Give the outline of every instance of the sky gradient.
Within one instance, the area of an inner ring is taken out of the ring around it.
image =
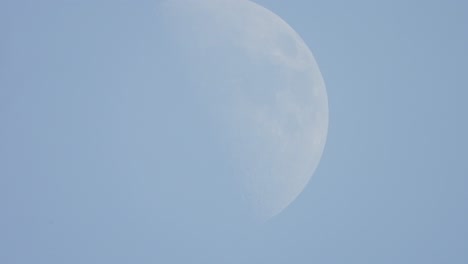
[[[227,187],[196,198],[173,194],[164,186],[179,187],[182,194],[190,186],[207,186],[218,179],[211,174],[175,179],[145,176],[147,170],[171,171],[178,175],[189,175],[198,164],[206,164],[205,154],[219,151],[216,133],[206,133],[206,120],[197,115],[186,117],[194,105],[190,93],[169,66],[158,63],[162,57],[176,66],[183,61],[158,38],[157,1],[25,1],[3,0],[0,6],[0,263],[297,263],[468,263],[468,193],[467,136],[468,4],[459,0],[437,1],[333,1],[255,1],[276,13],[298,32],[313,52],[326,83],[329,101],[329,133],[321,163],[302,194],[281,214],[262,225],[245,224],[225,203],[217,208],[231,219],[224,223],[222,218],[205,223],[210,207],[194,212],[176,210],[182,206],[195,205],[225,194],[230,182],[220,182]],[[219,167],[202,168],[215,172],[224,167],[223,160],[209,160]],[[165,139],[172,137],[182,140],[176,149]],[[154,157],[154,146],[164,149],[164,157]],[[195,159],[185,162],[180,152],[190,153]],[[171,203],[158,204],[153,201],[171,196]],[[149,168],[152,158],[165,161]],[[168,108],[176,118],[166,120]],[[128,87],[139,87],[137,95]]]

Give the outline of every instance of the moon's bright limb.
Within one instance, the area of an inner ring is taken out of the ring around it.
[[[160,10],[165,19],[167,27],[174,35],[183,51],[192,78],[204,103],[211,109],[213,121],[220,123],[227,147],[231,153],[236,174],[242,179],[244,197],[250,205],[253,214],[260,220],[265,220],[281,212],[299,195],[306,185],[319,163],[326,140],[328,125],[328,103],[325,85],[314,57],[300,36],[284,21],[278,16],[257,4],[244,0],[174,0],[163,3]]]

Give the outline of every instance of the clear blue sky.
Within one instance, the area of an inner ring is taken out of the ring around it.
[[[211,140],[214,136],[193,128],[207,120],[190,119],[193,124],[164,119],[169,108],[176,117],[183,117],[193,103],[189,98],[181,96],[177,81],[171,82],[166,68],[156,63],[163,47],[158,41],[157,20],[154,16],[157,1],[1,0],[0,5],[0,263],[10,264],[47,263],[389,263],[468,263],[468,127],[467,123],[468,109],[468,3],[460,0],[328,1],[290,1],[268,0],[256,1],[282,17],[299,33],[314,53],[326,82],[329,99],[330,123],[327,144],[319,168],[300,197],[281,214],[263,225],[251,225],[241,222],[231,227],[205,224],[202,219],[184,219],[197,214],[177,211],[178,206],[199,202],[182,196],[161,208],[153,202],[168,195],[164,184],[176,184],[179,179],[147,178],[146,171],[153,171],[154,147],[164,148],[165,170],[172,169],[176,175],[188,174],[204,157],[184,165],[178,151],[163,139],[174,135],[182,139],[183,151],[216,149]],[[208,175],[201,179],[194,176],[184,180],[181,191],[189,185],[203,186],[214,179]],[[183,131],[189,128],[201,140],[192,142]],[[160,98],[171,98],[180,104],[176,105]],[[138,87],[138,94],[129,91],[128,87]],[[175,55],[168,48],[167,57]]]

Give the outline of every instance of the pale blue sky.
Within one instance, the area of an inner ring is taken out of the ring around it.
[[[467,137],[468,3],[459,0],[433,1],[405,0],[383,1],[283,1],[269,0],[255,1],[281,16],[299,33],[315,55],[327,86],[330,116],[328,140],[320,165],[303,193],[280,215],[263,225],[252,225],[239,220],[237,225],[227,227],[221,222],[205,223],[204,218],[210,208],[195,212],[177,210],[216,197],[226,190],[213,190],[199,200],[172,194],[164,186],[180,185],[181,193],[189,186],[207,186],[217,178],[210,174],[174,179],[146,176],[147,171],[170,172],[176,175],[189,175],[198,164],[205,164],[204,152],[216,151],[216,135],[207,134],[203,117],[187,115],[193,105],[189,92],[166,66],[158,64],[163,49],[166,60],[176,52],[164,46],[158,37],[155,1],[1,0],[0,6],[0,263],[268,263],[468,263],[468,142]],[[181,163],[181,152],[200,151],[199,159]],[[219,204],[219,210],[233,219],[237,215],[225,204]],[[165,149],[164,157],[155,156],[154,147]],[[155,200],[172,197],[172,203],[155,204]],[[177,149],[165,138],[181,139]],[[211,161],[222,168],[223,160]],[[166,120],[169,108],[174,119]],[[152,164],[160,158],[165,164]]]

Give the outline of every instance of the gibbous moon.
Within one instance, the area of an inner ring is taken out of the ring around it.
[[[252,215],[259,221],[264,221],[276,215],[286,208],[302,191],[318,166],[326,140],[328,125],[328,103],[325,85],[317,64],[310,50],[298,34],[280,17],[259,5],[247,0],[168,0],[159,5],[158,16],[162,19],[165,30],[169,32],[183,64],[185,75],[190,81],[190,88],[195,89],[195,98],[205,110],[210,121],[217,127],[234,175],[240,182],[239,194],[249,207]]]

